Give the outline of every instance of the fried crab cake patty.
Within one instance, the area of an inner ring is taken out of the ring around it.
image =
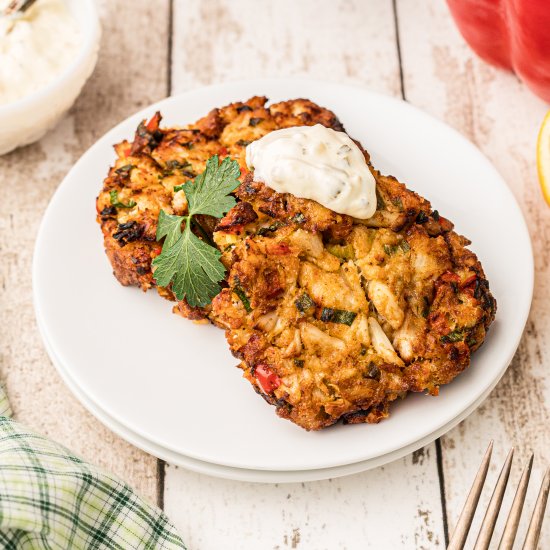
[[[116,278],[124,285],[136,285],[145,290],[155,286],[150,263],[161,251],[161,245],[156,242],[157,220],[161,209],[169,214],[186,215],[187,203],[184,192],[177,187],[204,171],[206,162],[212,155],[229,156],[240,163],[242,174],[247,173],[244,159],[246,145],[274,130],[294,126],[321,124],[336,130],[344,129],[332,112],[304,99],[297,99],[266,106],[267,97],[253,97],[247,101],[234,103],[219,109],[214,109],[205,117],[184,128],[160,128],[160,113],[139,125],[133,142],[124,141],[114,146],[117,158],[105,181],[96,203],[98,221],[104,236],[104,245]],[[177,312],[187,317],[197,319],[204,318],[207,310],[191,308],[183,301],[177,304]],[[211,234],[217,220],[206,216],[198,216],[201,226]],[[169,289],[159,288],[159,293],[169,299],[175,299]]]
[[[162,249],[155,237],[160,209],[169,214],[186,215],[186,195],[177,187],[201,173],[211,155],[230,156],[240,163],[242,184],[235,193],[239,203],[221,220],[198,215],[202,228],[214,237],[227,270],[227,286],[207,308],[190,308],[184,300],[176,303],[175,312],[191,319],[208,319],[225,329],[230,348],[253,387],[286,418],[307,429],[320,429],[342,419],[347,423],[376,422],[388,415],[389,403],[413,390],[436,394],[440,385],[448,382],[469,365],[470,354],[481,345],[497,308],[477,257],[465,247],[470,243],[452,231],[452,223],[438,215],[427,202],[393,178],[382,176],[369,165],[377,183],[377,210],[373,217],[364,221],[337,214],[315,202],[275,192],[252,178],[244,163],[245,145],[279,128],[319,124],[344,132],[335,114],[303,98],[267,106],[265,97],[254,97],[213,111],[195,123],[183,128],[160,128],[160,113],[139,125],[133,142],[123,141],[115,146],[117,158],[97,199],[98,219],[115,276],[124,285],[136,285],[145,290],[156,286],[150,264]],[[163,297],[175,299],[169,288],[156,288]]]
[[[214,235],[228,273],[228,286],[214,299],[210,319],[225,329],[228,343],[250,383],[282,416],[309,430],[318,430],[343,419],[347,423],[377,422],[388,415],[389,403],[410,391],[437,394],[439,386],[449,382],[469,365],[471,353],[480,346],[497,309],[480,263],[466,247],[470,242],[453,232],[451,223],[431,210],[430,204],[395,180],[372,170],[377,182],[378,206],[375,216],[364,221],[337,214],[315,202],[272,191],[248,174],[236,193],[240,202],[221,220]]]

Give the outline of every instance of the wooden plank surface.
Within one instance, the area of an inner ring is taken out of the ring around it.
[[[550,388],[548,331],[550,327],[550,213],[543,203],[536,180],[534,150],[537,129],[547,108],[512,75],[495,70],[475,58],[454,27],[444,2],[429,0],[284,0],[263,3],[250,0],[133,0],[98,0],[103,22],[102,48],[97,70],[69,115],[41,142],[0,158],[0,252],[0,321],[3,327],[0,351],[0,379],[5,380],[17,418],[121,476],[149,499],[161,501],[192,549],[337,548],[444,548],[445,536],[438,471],[439,457],[449,524],[451,530],[488,441],[494,438],[496,462],[499,467],[510,445],[517,445],[518,464],[511,475],[514,483],[531,449],[536,452],[534,479],[527,500],[532,506],[544,464],[550,463]],[[519,202],[527,220],[533,242],[537,274],[533,308],[520,349],[501,383],[478,411],[443,438],[440,455],[436,445],[377,470],[330,481],[301,484],[251,484],[215,479],[166,465],[119,439],[87,413],[66,389],[46,355],[37,331],[32,307],[30,265],[39,220],[58,183],[82,152],[107,130],[133,112],[166,95],[209,84],[251,77],[301,75],[357,84],[405,99],[451,124],[479,146],[500,170]],[[550,547],[550,525],[547,520],[540,548]],[[489,475],[491,483],[498,473],[495,465]]]
[[[82,153],[108,129],[140,108],[165,96],[167,91],[168,26],[169,0],[159,0],[153,5],[146,1],[102,0],[100,4],[103,32],[99,61],[95,72],[74,107],[58,127],[39,142],[0,158],[0,247],[2,258],[0,265],[0,304],[2,335],[0,350],[0,378],[6,381],[8,393],[17,419],[69,447],[75,452],[121,476],[153,502],[157,497],[157,460],[121,440],[86,412],[64,385],[48,358],[37,330],[32,303],[31,278],[31,263],[35,237],[46,205],[62,178]]]
[[[516,464],[510,478],[515,485],[519,479],[520,472],[531,451],[535,452],[533,479],[527,498],[530,508],[534,502],[543,470],[550,462],[550,341],[550,211],[544,202],[537,182],[535,152],[537,132],[548,106],[534,96],[514,75],[492,68],[474,56],[456,29],[443,2],[398,0],[397,4],[405,93],[407,100],[452,125],[477,145],[497,167],[518,200],[528,224],[533,245],[536,270],[534,301],[524,337],[511,366],[500,383],[483,405],[465,421],[443,438],[443,464],[450,529],[454,524],[465,499],[466,488],[474,476],[482,455],[491,438],[495,441],[494,464],[490,471],[489,482],[494,481],[510,447],[516,446]],[[550,520],[546,521],[539,548],[550,548]],[[523,518],[519,536],[526,530],[527,518]],[[485,491],[482,502],[488,502],[490,491]],[[497,538],[503,526],[500,521],[495,532]],[[506,503],[511,501],[512,491],[508,491]],[[474,529],[482,519],[479,514]]]
[[[435,468],[435,456],[434,446],[380,468],[359,474],[331,480],[298,484],[266,484],[235,482],[192,473],[168,465],[166,473],[165,510],[176,524],[190,549],[217,550],[222,547],[228,550],[280,550],[298,548],[317,550],[374,550],[402,548],[424,550],[444,547],[439,485]]]
[[[313,483],[272,485],[226,481],[192,473],[180,468],[167,466],[165,482],[165,510],[177,525],[191,548],[206,550],[223,548],[244,550],[296,548],[317,549],[413,548],[422,549],[444,547],[444,538],[435,444],[424,450],[380,469],[344,478]],[[359,84],[390,95],[401,96],[401,89],[392,0],[378,1],[289,0],[261,3],[250,0],[216,1],[176,0],[174,7],[172,86],[175,93],[202,85],[245,78],[296,75]]]

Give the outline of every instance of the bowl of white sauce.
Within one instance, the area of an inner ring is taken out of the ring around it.
[[[73,104],[96,65],[101,31],[95,0],[38,0],[19,17],[0,17],[0,155],[39,139],[54,126]],[[9,4],[9,0],[0,0],[0,13]]]

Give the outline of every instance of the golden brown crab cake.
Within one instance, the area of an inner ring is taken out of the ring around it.
[[[133,142],[123,141],[115,146],[117,158],[106,179],[97,200],[97,219],[104,235],[104,245],[116,278],[124,285],[136,285],[145,290],[155,286],[150,263],[161,251],[161,245],[155,241],[157,220],[161,209],[170,214],[184,215],[188,209],[185,194],[177,187],[204,171],[206,162],[212,155],[229,156],[239,162],[244,177],[245,171],[244,152],[247,144],[274,130],[289,126],[323,124],[337,130],[343,127],[332,112],[304,99],[290,100],[266,107],[267,97],[253,97],[245,102],[236,102],[219,109],[213,109],[207,116],[188,126],[180,128],[160,128],[161,117],[159,112],[147,122],[142,122],[137,129]],[[184,302],[178,302],[175,311],[194,320],[204,318],[209,308],[191,308]],[[210,235],[217,221],[207,216],[198,216],[197,220]],[[169,299],[174,300],[171,290],[158,288],[159,293]]]
[[[453,232],[451,223],[431,210],[430,203],[390,177],[384,177],[372,169],[377,184],[378,204],[376,213],[370,220],[360,220],[336,213],[313,201],[275,192],[248,174],[235,194],[241,200],[218,224],[214,237],[228,271],[227,287],[213,300],[210,318],[225,330],[232,353],[241,360],[240,367],[257,392],[277,408],[278,414],[309,430],[321,429],[343,419],[346,423],[377,422],[388,415],[389,403],[411,391],[437,394],[439,385],[449,382],[470,364],[470,354],[480,346],[497,309],[482,268],[475,255],[464,247],[470,242]]]

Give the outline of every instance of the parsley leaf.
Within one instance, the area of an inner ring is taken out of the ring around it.
[[[216,154],[206,162],[206,170],[195,179],[194,183],[190,181],[183,184],[183,189],[189,205],[189,215],[205,214],[220,218],[236,204],[235,199],[229,195],[239,184],[240,169],[238,163],[227,157],[220,163]]]
[[[159,216],[156,237],[159,241],[162,237],[166,237],[166,238],[163,244],[163,250],[171,247],[180,237],[182,233],[181,226],[185,218],[184,216],[179,216],[167,214],[162,209]]]
[[[215,248],[197,237],[191,230],[194,215],[205,214],[220,218],[236,204],[235,199],[229,195],[239,184],[240,169],[238,163],[226,157],[220,165],[217,154],[207,161],[205,171],[196,178],[194,182],[189,181],[182,185],[188,204],[188,216],[171,215],[161,210],[158,221],[156,240],[164,239],[162,251],[153,261],[155,280],[159,286],[167,286],[172,282],[172,290],[179,301],[185,298],[190,306],[205,306],[220,292],[219,282],[224,278],[225,268],[220,261],[221,253]]]

